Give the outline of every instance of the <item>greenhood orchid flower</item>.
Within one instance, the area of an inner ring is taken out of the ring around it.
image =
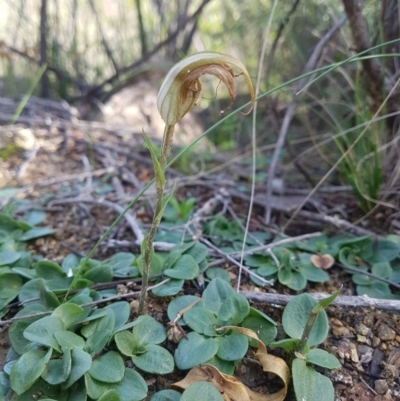
[[[233,103],[236,96],[236,92],[233,80],[236,76],[232,68],[233,67],[239,70],[245,77],[249,90],[252,102],[254,104],[254,89],[249,75],[245,66],[238,60],[230,55],[214,52],[202,52],[186,57],[172,67],[164,80],[159,92],[157,105],[161,116],[167,125],[172,126],[176,124],[191,108],[196,102],[199,97],[202,87],[200,81],[201,76],[207,74],[213,75],[222,81],[226,85]]]

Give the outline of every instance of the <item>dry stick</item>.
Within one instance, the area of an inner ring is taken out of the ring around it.
[[[140,291],[124,294],[120,294],[110,297],[102,299],[88,303],[79,305],[81,307],[89,307],[96,306],[100,304],[112,301],[133,297],[140,295]],[[52,314],[54,311],[48,311],[44,312],[40,312],[22,316],[15,317],[4,321],[0,321],[0,327],[10,324],[18,320],[23,320],[36,317],[40,317]],[[170,279],[166,279],[153,286],[147,288],[147,292],[161,286],[170,281]]]
[[[359,0],[343,0],[344,8],[348,18],[350,27],[357,52],[365,50],[371,47],[367,24],[361,9]],[[380,104],[382,101],[382,85],[384,81],[382,71],[381,65],[378,59],[374,58],[366,59],[361,62],[364,70],[367,76],[366,80],[368,91],[374,103],[374,110],[378,109]]]
[[[366,294],[362,296],[340,296],[329,306],[358,307],[373,307],[377,309],[386,310],[400,311],[400,301],[398,300],[377,299],[368,297]],[[241,291],[240,293],[250,300],[255,302],[266,303],[274,305],[285,305],[294,298],[294,296],[288,295],[268,293],[263,293],[248,291]],[[310,293],[308,294],[318,301],[327,297],[330,294],[322,293]]]
[[[298,216],[306,218],[311,220],[318,221],[331,224],[341,229],[345,229],[346,230],[354,233],[361,236],[367,235],[371,236],[376,237],[375,233],[371,231],[355,225],[347,221],[348,220],[341,219],[335,216],[330,216],[319,213],[314,213],[304,210],[298,211]]]
[[[88,172],[69,174],[58,177],[53,178],[40,181],[23,187],[18,190],[20,192],[24,192],[29,191],[37,187],[44,187],[62,183],[69,181],[78,180],[84,179],[90,177],[95,177],[100,176],[106,174],[111,174],[116,172],[114,167],[100,169]]]
[[[304,205],[314,194],[322,184],[329,176],[347,156],[361,139],[368,130],[369,126],[372,122],[379,114],[384,107],[390,97],[400,83],[400,77],[396,82],[396,83],[372,118],[359,135],[343,154],[318,183],[311,191],[309,194],[297,208],[284,227],[284,232]]]
[[[117,75],[119,74],[119,68],[113,56],[110,48],[106,40],[105,35],[102,28],[102,24],[94,4],[93,0],[89,0],[89,3],[94,15],[98,29],[101,39],[101,41],[107,56],[110,60],[114,68]]]
[[[148,60],[158,52],[162,48],[167,45],[174,40],[181,31],[181,30],[185,28],[187,24],[198,17],[201,13],[203,9],[207,4],[211,0],[203,0],[197,9],[193,14],[180,24],[178,24],[177,28],[163,41],[157,44],[153,49],[142,56],[140,60],[137,61],[126,67],[122,67],[120,70],[120,74],[124,74],[129,72],[140,66]],[[84,98],[97,97],[101,94],[101,90],[107,85],[112,84],[118,79],[118,74],[115,74],[100,84],[89,90],[84,96],[80,96],[76,99],[71,100],[76,100]]]
[[[256,252],[259,252],[271,249],[279,246],[284,245],[303,240],[320,236],[323,234],[320,232],[316,232],[314,233],[306,234],[295,237],[286,238],[269,244],[264,245],[244,251],[243,254],[246,255],[252,254]],[[233,252],[235,253],[226,254],[232,258],[238,258],[243,253],[241,252]]]
[[[124,279],[108,282],[98,283],[86,288],[93,289],[103,289],[112,288],[117,286],[121,284],[130,283],[134,283],[141,282],[143,278],[130,278]],[[5,307],[8,309],[21,306],[26,304],[40,299],[40,297],[35,297],[33,298],[25,299],[25,300],[12,303],[9,304]],[[161,278],[163,274],[160,273],[150,276],[150,279]],[[70,291],[70,295],[76,294],[83,289],[78,289]],[[66,294],[64,293],[56,295],[58,299],[62,297]]]
[[[270,224],[271,214],[271,208],[270,201],[272,194],[272,186],[276,168],[280,153],[285,141],[291,121],[293,119],[296,107],[297,101],[296,95],[295,94],[287,108],[279,134],[278,140],[275,147],[268,174],[265,207],[265,220],[266,224]],[[327,43],[346,21],[346,16],[342,16],[339,20],[326,34],[317,44],[310,58],[303,69],[303,74],[310,72],[314,69],[320,57],[323,50]],[[304,78],[300,80],[296,86],[297,90],[302,88],[310,78]]]
[[[47,64],[47,0],[42,0],[40,10],[40,60],[39,65],[42,66]],[[46,71],[44,71],[41,80],[41,95],[44,99],[49,97],[49,83],[48,76]]]
[[[251,219],[251,215],[253,210],[255,191],[256,163],[256,122],[258,101],[256,101],[253,108],[252,121],[252,168],[251,191],[247,218],[243,241],[242,242],[242,254],[240,260],[237,285],[237,293],[240,290],[241,278],[243,266],[244,252]],[[265,32],[258,68],[255,92],[255,98],[257,99],[259,95],[262,71],[267,44],[271,26],[278,0],[274,0],[271,12]]]
[[[245,271],[250,275],[251,275],[262,282],[264,286],[271,286],[274,284],[274,280],[267,280],[255,273],[245,266],[243,266],[228,254],[227,254],[222,251],[216,246],[206,239],[202,238],[199,240],[220,255],[227,259],[232,263],[234,264],[240,268],[241,267],[243,271]]]
[[[398,289],[400,289],[400,284],[398,284],[394,282],[376,275],[356,268],[347,266],[342,264],[336,263],[336,265],[340,266],[342,269],[350,271],[354,273],[355,273],[367,276],[372,278],[375,280],[383,282],[394,287]]]

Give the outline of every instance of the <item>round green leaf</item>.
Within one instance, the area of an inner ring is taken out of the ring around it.
[[[114,389],[112,389],[107,391],[97,400],[100,401],[120,401],[120,397],[118,392]]]
[[[239,325],[248,314],[250,310],[249,302],[242,294],[238,294],[234,292],[234,293],[223,301],[219,310],[218,315],[218,325]]]
[[[65,326],[61,318],[54,316],[46,316],[34,322],[26,328],[23,334],[25,338],[31,341],[51,347],[61,352],[60,346],[53,334],[58,331],[65,330]]]
[[[390,289],[387,283],[379,282],[381,281],[374,280],[369,279],[369,284],[365,285],[357,285],[356,289],[358,295],[367,295],[372,298],[389,299],[398,299],[398,296],[392,294]]]
[[[198,307],[199,308],[194,308],[190,309],[183,315],[186,323],[191,329],[201,334],[205,334],[205,330],[208,329],[207,332],[209,332],[209,329],[213,329],[217,324],[217,320],[215,315],[207,309]]]
[[[205,303],[206,308],[215,314],[218,315],[221,307],[224,301],[229,298],[236,294],[230,285],[225,281],[218,278],[211,281],[208,285],[203,294],[203,299]]]
[[[17,296],[20,290],[23,285],[23,281],[21,276],[15,273],[6,273],[4,274],[0,274],[0,299],[6,299],[13,298]]]
[[[297,400],[318,401],[324,400],[325,401],[334,401],[335,397],[333,385],[330,379],[317,372],[312,368],[308,366],[305,361],[295,358],[292,364],[292,372],[294,388]]]
[[[265,264],[270,264],[271,262],[271,258],[267,256],[261,255],[246,255],[244,259],[246,265],[253,268],[258,268]]]
[[[219,278],[229,283],[230,283],[230,276],[228,272],[224,269],[219,267],[210,267],[205,272],[208,279],[213,280],[211,279]]]
[[[167,374],[172,372],[174,368],[174,361],[172,356],[166,349],[154,344],[147,344],[146,347],[147,351],[139,355],[132,356],[133,363],[140,369],[144,371],[149,373],[160,374]]]
[[[181,395],[182,394],[177,391],[169,389],[163,390],[156,393],[150,398],[150,401],[180,401]]]
[[[71,372],[67,380],[62,386],[63,389],[67,389],[71,386],[85,374],[89,369],[92,363],[92,359],[90,355],[86,352],[79,348],[73,348],[71,352]]]
[[[58,342],[62,350],[68,349],[79,348],[83,349],[85,345],[85,342],[83,338],[72,332],[70,331],[62,330],[54,333],[54,336]]]
[[[184,282],[184,280],[180,280],[172,279],[170,281],[166,283],[161,286],[154,289],[152,291],[153,294],[160,297],[171,296],[175,295],[182,289]]]
[[[256,316],[247,316],[244,320],[240,326],[253,330],[264,344],[267,345],[275,339],[277,332],[276,325],[273,324],[268,320],[262,317]]]
[[[25,232],[19,239],[21,241],[27,241],[45,236],[55,233],[58,230],[45,227],[35,227]]]
[[[307,281],[304,275],[299,271],[294,269],[286,268],[281,268],[278,272],[278,279],[280,283],[296,291],[300,291],[306,287]]]
[[[52,385],[57,385],[62,383],[67,380],[68,376],[70,375],[71,369],[71,352],[68,348],[63,354],[62,359],[51,359],[48,363],[43,373],[42,374],[42,378],[48,383]]]
[[[329,280],[329,274],[325,271],[314,266],[310,263],[306,263],[304,264],[299,266],[299,268],[306,279],[312,282],[324,282],[328,280]]]
[[[65,326],[66,330],[76,322],[78,318],[84,314],[84,309],[79,306],[75,304],[70,303],[66,303],[59,306],[53,311],[52,316],[56,316],[60,318],[63,322]]]
[[[51,261],[47,260],[42,260],[38,262],[37,262],[35,266],[36,273],[37,277],[42,278],[46,280],[53,279],[65,278],[66,274],[59,265]]]
[[[52,352],[51,347],[47,352],[40,350],[31,350],[24,354],[16,361],[11,370],[10,378],[11,388],[19,395],[20,395],[29,389],[41,375],[50,359]]]
[[[8,251],[0,251],[0,266],[4,266],[13,264],[14,263],[19,260],[22,255],[22,252]]]
[[[139,373],[131,369],[126,368],[123,379],[114,387],[118,392],[120,396],[121,401],[139,401],[145,398],[148,390],[147,385],[145,381]]]
[[[107,264],[101,264],[99,265],[91,268],[86,272],[83,274],[83,278],[91,281],[94,283],[99,283],[108,282],[112,281],[113,275],[113,271],[111,266]]]
[[[257,274],[264,277],[268,277],[277,273],[279,268],[278,267],[275,262],[271,260],[267,263],[265,263],[258,267],[257,272]]]
[[[286,306],[283,313],[282,322],[284,330],[289,337],[300,339],[307,321],[312,310],[317,304],[317,301],[312,298],[309,294],[302,294],[293,298]],[[328,333],[329,327],[328,319],[325,310],[319,314],[311,331],[307,344],[310,346],[316,345],[322,343],[325,339]]]
[[[114,351],[110,351],[94,360],[88,372],[91,377],[99,381],[110,383],[115,383],[121,381],[124,375],[125,368],[123,360],[121,355]]]
[[[201,243],[197,242],[194,246],[191,247],[187,250],[183,252],[185,253],[183,254],[192,256],[196,262],[196,263],[200,263],[201,262],[205,259],[208,254],[208,250],[207,246]]]
[[[194,383],[187,388],[183,393],[181,397],[180,401],[223,401],[224,399],[218,390],[211,383],[203,381],[199,381]]]
[[[341,365],[337,358],[332,354],[324,350],[315,348],[311,350],[306,354],[306,358],[307,362],[329,369],[337,369],[341,367]]]
[[[68,254],[64,259],[61,265],[63,271],[67,274],[74,269],[77,269],[79,266],[79,261],[78,257],[74,254]]]
[[[34,298],[38,298],[40,295],[40,290],[44,284],[44,279],[42,278],[37,278],[26,282],[22,287],[19,292],[18,297],[19,301],[22,302],[28,299]]]
[[[203,363],[212,358],[218,352],[218,341],[214,338],[207,338],[195,332],[192,332],[187,335],[187,339],[182,338],[175,352],[175,362],[178,368],[182,370],[186,370]]]
[[[219,346],[217,356],[223,360],[228,361],[233,361],[238,360],[243,358],[247,351],[249,342],[247,336],[233,330],[231,333],[220,338],[219,339]]]
[[[166,332],[164,326],[160,323],[156,321],[153,317],[146,315],[142,315],[136,319],[135,324],[133,328],[132,333],[140,345],[154,344],[158,344],[166,340]]]
[[[172,268],[164,270],[164,274],[169,277],[176,279],[190,280],[196,278],[199,274],[199,268],[198,264],[194,258],[190,255],[185,254],[180,257],[174,264]]]
[[[116,302],[106,306],[106,308],[107,308],[111,309],[114,313],[115,317],[115,325],[114,329],[115,331],[122,327],[128,320],[130,315],[130,307],[128,302],[124,301],[119,301],[121,302]]]
[[[213,365],[214,366],[218,368],[221,372],[229,375],[233,375],[234,374],[235,366],[235,362],[232,362],[221,359],[216,355],[212,357],[212,358],[205,362],[205,364]]]
[[[171,322],[177,318],[177,314],[190,305],[199,300],[199,297],[192,295],[184,295],[179,297],[178,297],[171,301],[168,306],[167,311],[168,317]],[[204,302],[201,300],[195,304],[192,308],[198,308],[204,306]],[[181,326],[187,324],[182,316],[178,321]]]
[[[134,356],[136,353],[139,347],[139,345],[138,341],[134,335],[126,330],[119,332],[115,334],[114,339],[119,351],[123,354],[127,356]]]

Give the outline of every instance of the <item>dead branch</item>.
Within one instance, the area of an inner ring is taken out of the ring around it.
[[[279,134],[278,140],[275,147],[268,174],[265,204],[265,218],[266,224],[270,224],[271,212],[271,204],[270,200],[272,195],[273,185],[273,180],[275,176],[275,172],[281,150],[284,144],[290,124],[294,116],[296,108],[298,96],[296,96],[296,92],[305,86],[306,82],[311,80],[313,77],[307,77],[298,81],[295,92],[289,105],[287,108]],[[324,35],[318,43],[306,64],[303,70],[303,74],[312,71],[316,66],[324,48],[329,41],[345,22],[347,16],[342,16],[334,26]]]
[[[355,307],[374,308],[384,310],[389,310],[400,311],[400,300],[392,300],[371,298],[366,295],[361,296],[340,296],[331,304],[332,306]],[[250,300],[256,302],[280,305],[286,305],[295,296],[269,293],[263,293],[248,291],[241,291],[240,293]],[[308,293],[317,301],[325,298],[329,296],[329,294],[319,293]]]
[[[345,11],[348,18],[357,54],[358,53],[366,50],[371,47],[367,24],[362,12],[359,0],[343,0]],[[367,77],[366,81],[368,91],[374,103],[373,111],[376,111],[382,102],[382,92],[384,81],[382,73],[382,69],[379,61],[374,58],[369,59],[364,59],[362,62],[363,68]]]

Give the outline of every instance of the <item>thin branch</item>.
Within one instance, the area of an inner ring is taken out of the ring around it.
[[[138,292],[133,292],[124,294],[120,294],[110,297],[84,304],[78,306],[83,307],[89,307],[96,306],[100,304],[119,300],[137,296],[140,295],[140,291],[136,291]],[[2,327],[12,323],[18,320],[23,320],[31,318],[47,316],[53,313],[53,311],[47,311],[45,312],[41,312],[20,316],[15,317],[8,320],[0,321],[0,327]],[[148,291],[152,290],[170,281],[170,279],[166,279],[153,286],[148,287],[147,290]]]
[[[47,64],[47,0],[41,0],[40,17],[40,61],[39,65],[42,66]],[[47,72],[48,71],[44,71],[41,80],[41,91],[42,97],[47,98],[49,97],[49,84]]]
[[[295,95],[293,95],[292,99],[286,110],[278,138],[269,169],[268,175],[265,204],[265,220],[266,224],[270,224],[271,216],[271,204],[270,200],[272,195],[273,183],[275,172],[279,157],[287,136],[288,130],[295,113],[297,103],[297,99]],[[311,56],[305,66],[302,73],[303,74],[310,72],[315,68],[324,48],[334,35],[346,21],[346,16],[342,16],[339,20],[321,39],[316,46]],[[305,77],[298,81],[296,87],[299,89],[305,85],[306,81],[311,79],[311,77]]]
[[[101,39],[101,41],[107,56],[111,62],[115,70],[117,77],[119,74],[119,68],[112,54],[110,47],[109,47],[103,31],[101,22],[95,6],[93,0],[89,0],[89,3],[94,15],[98,29]]]
[[[147,61],[153,56],[162,48],[167,45],[174,40],[181,31],[190,22],[196,19],[201,13],[203,9],[211,0],[203,0],[196,11],[189,17],[187,19],[177,26],[176,30],[171,33],[165,40],[159,43],[150,51],[141,57],[141,59],[136,61],[130,65],[120,69],[120,74],[124,74],[130,72],[134,70],[143,64]],[[100,84],[91,89],[85,94],[74,100],[77,100],[83,98],[89,98],[93,97],[98,98],[106,85],[113,84],[118,80],[119,74],[115,74]]]
[[[219,248],[206,239],[201,237],[200,241],[212,249],[218,254],[222,256],[241,269],[246,272],[250,275],[254,277],[258,280],[262,282],[264,286],[271,286],[274,284],[274,280],[267,280],[264,278],[260,276],[247,267],[242,265],[229,255],[220,250]]]
[[[384,310],[389,310],[400,311],[400,300],[392,300],[371,298],[366,295],[361,296],[338,296],[331,306],[357,307],[370,308],[374,308]],[[250,300],[255,302],[266,303],[274,305],[285,305],[294,298],[294,296],[288,295],[269,293],[263,293],[248,291],[241,291],[240,293]],[[310,293],[308,294],[318,301],[329,296],[329,294],[321,293]]]

